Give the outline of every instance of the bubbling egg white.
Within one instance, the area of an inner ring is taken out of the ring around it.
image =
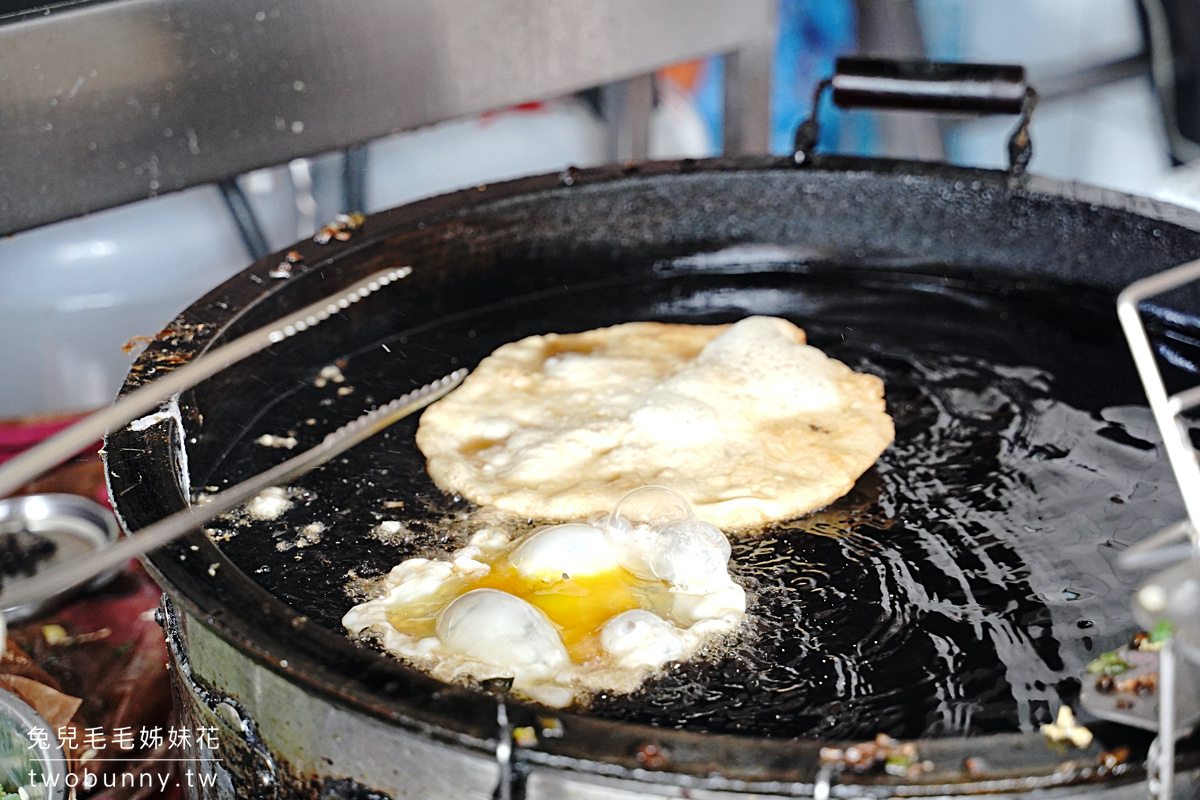
[[[382,582],[380,596],[355,606],[342,619],[351,634],[374,633],[385,649],[445,681],[511,678],[514,691],[551,707],[563,707],[593,691],[633,692],[651,671],[694,655],[701,647],[734,634],[745,615],[745,592],[729,575],[730,544],[718,528],[697,519],[684,499],[669,489],[653,486],[631,491],[612,512],[589,521],[544,527],[514,539],[498,529],[484,529],[444,559],[411,558],[393,568]]]

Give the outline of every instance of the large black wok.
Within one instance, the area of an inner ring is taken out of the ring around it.
[[[499,775],[515,781],[552,773],[586,780],[804,793],[826,779],[922,795],[1137,779],[1147,737],[1096,721],[1097,742],[1087,752],[1049,747],[1036,730],[1064,703],[1075,704],[1084,664],[1133,633],[1128,595],[1139,579],[1112,566],[1122,548],[1181,516],[1182,510],[1115,319],[1114,292],[1134,279],[1200,256],[1200,217],[1179,209],[1092,188],[941,165],[818,156],[803,168],[775,158],[661,163],[562,173],[466,191],[374,215],[347,242],[302,243],[290,277],[275,277],[282,255],[260,261],[186,310],[138,360],[125,389],[386,266],[411,264],[414,274],[326,323],[236,366],[179,398],[183,437],[171,422],[112,433],[106,447],[112,498],[130,531],[184,507],[189,495],[229,485],[284,459],[288,452],[255,444],[258,436],[294,434],[303,448],[371,406],[484,356],[499,344],[536,332],[579,330],[636,319],[721,323],[757,312],[791,317],[833,356],[884,377],[898,441],[850,495],[811,517],[769,528],[734,544],[735,569],[755,599],[743,639],[711,660],[675,667],[633,696],[598,696],[590,706],[555,714],[508,697],[500,686],[446,686],[345,637],[337,621],[352,603],[346,583],[379,575],[407,555],[454,547],[454,520],[469,504],[432,486],[412,441],[415,421],[404,421],[296,483],[294,508],[275,521],[226,520],[154,554],[148,563],[168,592],[167,615],[184,705],[202,716],[228,705],[244,722],[232,728],[227,778],[246,794],[359,785],[396,795],[420,785],[420,777],[372,778],[375,758],[348,759],[322,750],[345,746],[297,721],[316,712],[262,707],[272,692],[294,692],[363,722],[362,737],[411,736],[492,764],[501,703],[511,726],[534,729]],[[819,745],[872,738],[877,731],[917,741],[934,769],[907,777],[820,770]],[[1152,314],[1151,324],[1173,385],[1195,380],[1194,299],[1183,293]],[[320,543],[296,546],[298,529],[317,520],[326,526]],[[370,531],[388,518],[403,523],[404,535],[381,540]],[[346,382],[317,387],[317,373],[337,362]],[[203,637],[207,676],[188,638]]]

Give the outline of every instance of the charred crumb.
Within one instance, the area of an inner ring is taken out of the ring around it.
[[[158,374],[170,371],[189,362],[193,356],[182,354],[176,351],[189,347],[199,335],[203,333],[210,327],[208,323],[186,323],[177,318],[164,330],[153,336],[134,336],[122,348],[127,354],[141,349],[141,353],[130,369],[130,386],[141,385]]]
[[[301,538],[305,543],[301,545],[299,539],[297,542],[297,546],[307,546],[321,543],[325,528],[325,524],[318,521],[309,524],[300,529]]]
[[[497,677],[471,682],[483,693],[495,695],[502,694],[508,694],[511,690],[514,679],[511,677]]]
[[[369,628],[356,636],[349,637],[370,648],[380,652],[386,652],[382,638],[379,634]]]
[[[168,347],[176,348],[192,342],[198,334],[203,332],[209,327],[209,323],[186,323],[178,318],[173,321],[163,330],[152,336],[133,336],[122,347],[123,352],[128,354],[141,347],[147,347],[156,343],[161,343]]]
[[[932,770],[932,762],[921,760],[916,745],[910,742],[902,743],[881,732],[874,740],[852,745],[844,749],[833,747],[823,747],[820,751],[820,760],[824,763],[839,766],[857,773],[867,773],[880,768],[887,774],[912,779]]]
[[[346,361],[340,361],[322,368],[312,383],[318,388],[324,388],[330,384],[341,384],[345,382],[345,377],[340,370],[346,365]]]
[[[529,749],[537,746],[538,741],[536,729],[531,726],[523,726],[513,729],[511,734],[514,742],[518,747]]]
[[[1041,725],[1040,730],[1048,743],[1055,744],[1062,744],[1069,743],[1080,750],[1085,749],[1092,743],[1094,736],[1091,730],[1077,722],[1070,706],[1063,704],[1059,709],[1054,722]]]
[[[292,250],[285,254],[285,256],[283,260],[268,272],[268,276],[275,279],[282,279],[290,277],[293,273],[293,267],[304,262],[301,255],[298,251]]]
[[[209,540],[215,543],[230,541],[238,532],[234,530],[225,530],[214,528],[207,528],[203,531]]]
[[[1115,691],[1120,692],[1132,693],[1140,696],[1146,696],[1157,692],[1158,677],[1158,673],[1153,672],[1151,673],[1144,673],[1137,676],[1117,681],[1115,685]]]
[[[294,487],[268,487],[242,506],[219,516],[218,519],[236,528],[243,528],[262,522],[270,522],[282,516],[298,502],[309,503],[317,496],[311,490]],[[194,503],[200,505],[207,503],[207,495],[201,493],[194,496]]]
[[[555,739],[562,738],[565,734],[565,729],[560,719],[547,716],[539,719],[540,733],[542,738],[547,739]]]
[[[1130,751],[1127,746],[1120,746],[1110,751],[1106,751],[1100,754],[1098,761],[1099,765],[1104,769],[1111,770],[1126,763],[1129,759]]]
[[[506,532],[513,539],[536,526],[505,517],[502,522],[495,514],[475,515],[465,511],[452,511],[431,519],[414,519],[410,520],[382,519],[383,514],[375,513],[380,520],[370,531],[370,535],[382,544],[400,548],[411,557],[438,559],[446,557],[449,552],[465,545],[473,534],[486,528],[497,528]]]
[[[324,523],[317,521],[304,526],[295,531],[298,535],[294,539],[277,541],[275,546],[278,551],[284,552],[297,548],[304,548],[319,544],[323,541],[323,537],[326,527]],[[282,535],[285,531],[274,534],[277,536]]]
[[[669,763],[669,759],[665,750],[657,744],[646,742],[638,745],[635,750],[635,758],[639,764],[648,769],[656,770],[667,767]]]
[[[372,537],[384,544],[395,546],[402,546],[408,542],[411,531],[403,522],[396,520],[384,520],[372,528],[371,533]]]
[[[969,775],[976,776],[984,774],[992,771],[990,766],[982,757],[972,757],[964,758],[964,768]]]
[[[298,443],[294,432],[289,431],[286,435],[282,436],[270,434],[263,434],[256,439],[255,443],[265,447],[291,449],[295,448]]]
[[[348,241],[358,229],[362,226],[366,219],[365,215],[356,212],[348,214],[338,214],[333,222],[326,225],[312,238],[318,244],[325,245],[335,240],[342,242]]]
[[[372,576],[359,574],[355,569],[349,569],[347,573],[347,582],[343,585],[343,590],[346,596],[360,602],[377,598],[383,595],[383,586],[386,574]]]

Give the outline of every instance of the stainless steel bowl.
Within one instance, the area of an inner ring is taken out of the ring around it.
[[[101,505],[80,496],[67,494],[38,494],[0,499],[0,537],[31,534],[54,545],[54,551],[36,563],[33,572],[41,572],[63,562],[84,558],[113,541],[119,536],[119,528],[113,514]],[[0,609],[9,623],[27,619],[47,610],[72,592],[62,591],[34,602]],[[84,591],[97,588],[112,578],[118,570],[110,570],[73,591]],[[9,581],[19,580],[23,573],[8,577]]]

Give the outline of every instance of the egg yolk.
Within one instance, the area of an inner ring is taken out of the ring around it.
[[[718,529],[695,518],[684,499],[667,488],[651,486],[632,491],[610,515],[590,521],[540,526],[516,536],[487,526],[470,533],[466,543],[442,557],[413,557],[395,566],[374,590],[375,597],[347,611],[342,623],[354,634],[375,633],[379,645],[443,680],[510,678],[513,693],[561,709],[591,690],[631,691],[648,672],[691,657],[702,646],[735,631],[745,615],[745,593],[729,576],[730,543]]]
[[[529,579],[521,576],[513,566],[505,565],[494,569],[468,588],[492,588],[515,595],[542,610],[558,629],[572,661],[579,663],[600,655],[599,635],[605,623],[614,616],[628,610],[653,607],[653,596],[662,591],[656,582],[643,580],[620,568],[589,575],[563,576],[555,580]]]
[[[601,656],[600,634],[606,622],[622,612],[642,608],[664,615],[669,614],[669,588],[664,582],[641,579],[621,567],[593,574],[571,576],[564,574],[556,578],[522,576],[508,560],[501,558],[484,576],[455,582],[449,591],[388,614],[388,621],[396,631],[421,638],[434,635],[438,612],[456,598],[472,590],[485,588],[498,590],[517,596],[541,610],[556,627],[573,662],[580,663]]]

